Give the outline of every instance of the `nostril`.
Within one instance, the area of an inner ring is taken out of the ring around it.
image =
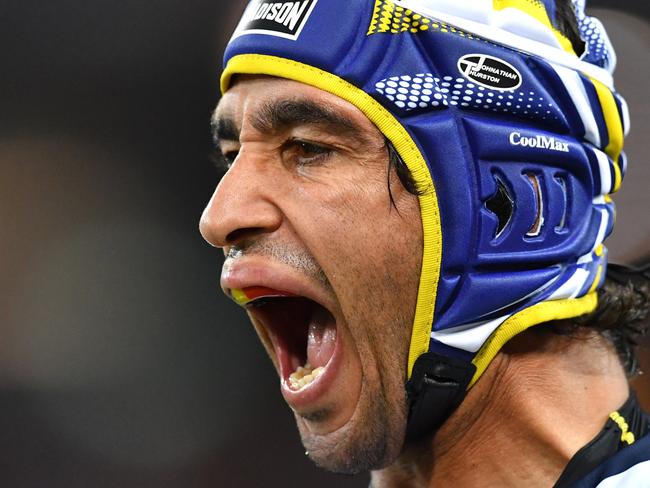
[[[277,204],[284,195],[277,190],[276,185],[269,185],[270,175],[263,171],[258,171],[257,158],[243,158],[240,153],[238,161],[228,172],[218,185],[203,213],[201,225],[202,234],[213,246],[220,247],[230,246],[249,238],[257,237],[262,234],[272,233],[281,226],[283,219],[283,212]]]
[[[244,240],[255,236],[261,234],[265,232],[263,228],[259,227],[250,227],[246,228],[238,228],[226,235],[226,242],[229,244],[235,244]]]

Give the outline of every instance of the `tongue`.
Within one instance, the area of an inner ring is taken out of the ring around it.
[[[332,356],[335,348],[337,331],[335,322],[332,316],[328,311],[321,307],[317,307],[309,322],[307,348],[307,362],[312,368],[325,367]]]

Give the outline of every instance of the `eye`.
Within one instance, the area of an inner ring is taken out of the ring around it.
[[[212,153],[210,157],[215,166],[221,173],[225,174],[230,168],[234,162],[238,154],[239,150],[233,150],[224,152],[217,146]]]
[[[322,163],[326,161],[328,157],[332,154],[333,150],[326,146],[298,139],[292,139],[285,144],[283,150],[285,160],[298,166],[302,166]]]
[[[233,151],[229,151],[222,153],[222,158],[227,169],[231,167],[235,160],[238,155],[239,151],[237,150],[231,150]]]

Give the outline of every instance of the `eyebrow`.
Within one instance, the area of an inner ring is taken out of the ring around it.
[[[264,104],[260,110],[251,117],[251,125],[258,131],[269,134],[275,133],[301,125],[313,125],[325,128],[338,135],[342,135],[351,139],[363,141],[367,139],[360,128],[347,118],[339,113],[334,107],[302,99],[272,101]],[[217,117],[213,124],[213,134],[216,141],[239,141],[239,130],[233,120],[228,117]]]
[[[215,142],[221,141],[239,141],[239,131],[233,119],[226,117],[215,117],[212,123],[213,138]]]

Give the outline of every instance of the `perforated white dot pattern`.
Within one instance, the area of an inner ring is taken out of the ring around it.
[[[408,110],[412,110],[418,108],[438,107],[442,105],[449,105],[445,95],[448,90],[444,91],[440,84],[441,80],[430,73],[420,73],[413,75],[404,75],[391,77],[377,82],[375,86],[376,90],[394,103],[397,107]]]
[[[586,44],[585,51],[582,57],[583,60],[590,63],[604,68],[608,68],[611,61],[611,57],[608,46],[604,39],[604,34],[601,24],[585,14],[585,0],[574,0],[574,3],[579,30],[582,38]]]
[[[381,80],[375,84],[376,90],[401,109],[408,111],[429,108],[442,108],[453,106],[477,110],[507,113],[528,118],[551,119],[557,119],[553,112],[553,105],[531,90],[527,92],[514,90],[502,91],[493,90],[476,84],[462,77],[447,76],[437,77],[430,73],[421,73],[413,75],[405,75],[395,76]]]

